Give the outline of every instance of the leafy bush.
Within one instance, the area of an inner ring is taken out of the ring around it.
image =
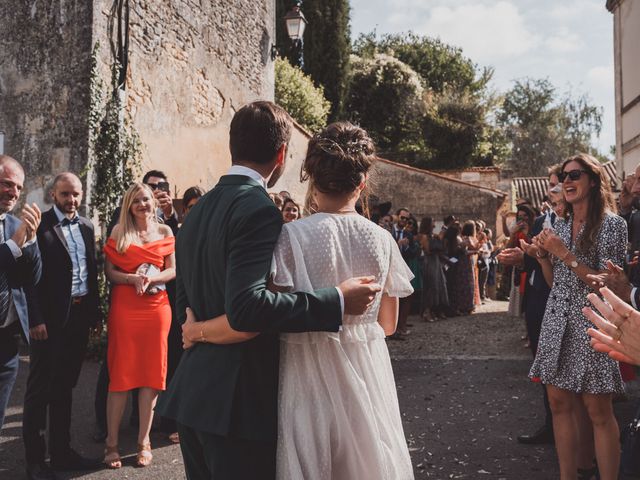
[[[376,54],[369,58],[352,56],[351,63],[350,89],[346,100],[346,113],[349,119],[365,128],[375,140],[380,150],[384,152],[405,152],[418,153],[425,147],[422,141],[421,128],[422,118],[424,114],[425,104],[423,97],[425,93],[419,75],[410,67],[392,56],[385,54]]]
[[[303,73],[300,69],[293,66],[285,59],[277,58],[275,64],[275,102],[286,109],[295,120],[310,131],[315,133],[325,127],[330,109],[330,102],[325,98],[323,88],[315,86],[311,78]]]

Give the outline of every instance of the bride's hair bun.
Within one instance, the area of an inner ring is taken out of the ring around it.
[[[314,188],[323,193],[336,193],[340,194],[353,192],[361,183],[377,158],[374,143],[365,130],[348,122],[337,122],[329,125],[321,132],[313,136],[309,143],[306,157],[303,163],[301,173],[301,181],[311,180]]]

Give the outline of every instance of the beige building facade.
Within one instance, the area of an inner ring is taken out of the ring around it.
[[[640,162],[640,0],[607,0],[606,7],[613,15],[615,80],[616,138],[616,156],[618,175],[622,177],[633,172]]]

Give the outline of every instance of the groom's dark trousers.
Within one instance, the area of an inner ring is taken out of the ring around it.
[[[192,308],[197,318],[203,320],[226,314],[232,328],[237,331],[260,332],[254,339],[242,343],[222,345],[198,343],[185,352],[166,392],[161,395],[157,407],[159,414],[177,421],[188,480],[274,479],[275,475],[279,346],[278,332],[338,331],[342,318],[339,294],[334,287],[307,293],[273,293],[266,289],[274,249],[282,228],[282,216],[259,183],[244,175],[225,175],[214,189],[202,197],[187,217],[177,238],[176,310],[182,323],[187,305]]]

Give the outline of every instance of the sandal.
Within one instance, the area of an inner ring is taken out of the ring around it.
[[[104,458],[103,462],[107,468],[112,469],[117,469],[121,468],[122,464],[118,449],[118,445],[112,446],[105,445]]]
[[[168,438],[171,442],[175,444],[179,444],[180,443],[179,434],[178,432],[172,432],[168,437]]]
[[[136,465],[139,467],[145,467],[151,464],[153,457],[151,450],[151,446],[150,442],[145,444],[137,444],[138,451],[136,457]]]

